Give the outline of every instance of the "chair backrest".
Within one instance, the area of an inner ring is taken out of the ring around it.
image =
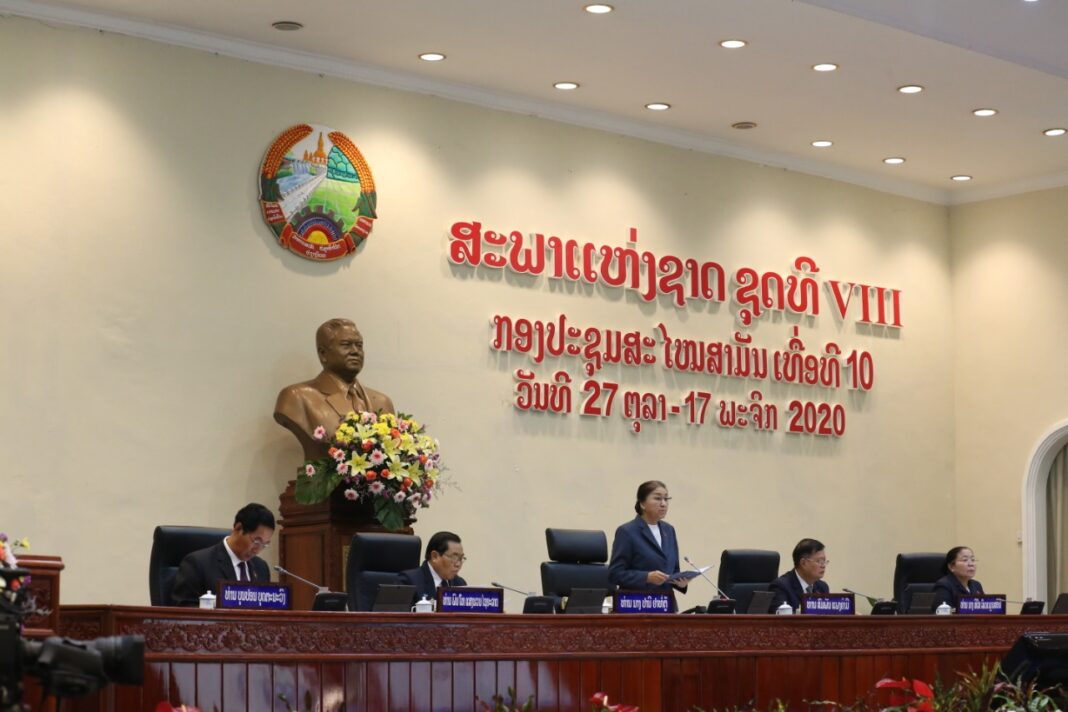
[[[945,574],[944,564],[946,555],[938,553],[898,553],[896,561],[893,583],[894,598],[898,603],[898,613],[907,613],[910,608],[912,591],[921,589],[909,588],[915,584],[932,584]],[[931,586],[927,591],[933,591]]]
[[[370,532],[359,532],[353,536],[347,561],[346,580],[346,590],[349,595],[349,609],[353,611],[371,611],[379,584],[402,584],[399,573],[406,570],[416,568],[420,565],[421,541],[419,536]]]
[[[546,528],[546,541],[550,561],[541,563],[541,580],[544,595],[558,597],[569,596],[572,588],[604,589],[611,593],[614,589],[608,579],[608,568],[605,564],[608,558],[607,538],[604,531]]]
[[[150,601],[152,606],[171,606],[175,605],[171,594],[180,563],[187,554],[216,544],[231,533],[232,529],[169,525],[162,525],[155,527],[149,565],[149,577]]]
[[[736,611],[748,611],[749,603],[754,591],[767,591],[772,581],[777,578],[780,558],[778,552],[765,550],[745,549],[729,549],[722,551],[717,585],[728,596],[737,601]]]

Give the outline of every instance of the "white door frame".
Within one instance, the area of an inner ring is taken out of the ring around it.
[[[1023,484],[1023,526],[1022,533],[1024,580],[1024,596],[1030,599],[1045,600],[1047,584],[1047,539],[1046,490],[1049,473],[1056,456],[1068,442],[1068,419],[1052,427],[1041,439],[1033,450]]]

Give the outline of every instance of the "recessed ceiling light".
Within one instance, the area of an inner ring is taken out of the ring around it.
[[[906,159],[902,157],[888,157],[883,159],[883,163],[891,165],[896,165],[903,164]]]
[[[741,122],[736,122],[731,125],[732,128],[742,130],[746,130],[756,128],[758,124],[752,121],[739,121]]]
[[[905,85],[901,86],[897,89],[900,93],[909,94],[915,94],[924,91],[924,87],[919,85]]]
[[[995,115],[998,113],[996,109],[988,108],[979,108],[972,111],[975,116],[980,117],[990,117]]]
[[[951,177],[951,180],[959,182],[964,182],[972,180],[972,176],[968,175],[961,174],[959,175],[955,175]]]
[[[721,47],[729,49],[736,49],[745,47],[748,43],[746,41],[738,39],[727,39],[729,40],[724,40],[719,43]]]
[[[419,58],[424,61],[431,62],[436,62],[444,60],[446,57],[444,54],[435,52],[428,52],[428,53],[419,54]]]
[[[558,82],[553,85],[556,89],[565,91],[577,89],[580,85],[576,82],[565,81],[561,82]]]
[[[296,31],[301,29],[304,27],[302,23],[294,21],[279,21],[272,23],[272,27],[277,30],[284,31]]]
[[[604,4],[589,4],[584,7],[585,11],[592,14],[606,14],[611,12],[615,9],[612,5]]]
[[[818,72],[829,72],[837,70],[839,67],[839,65],[832,63],[820,63],[812,66],[812,69]]]
[[[1065,128],[1051,128],[1043,131],[1043,135],[1050,137],[1057,137],[1065,135],[1066,132],[1068,132]]]
[[[833,142],[829,140],[817,140],[810,142],[813,147],[821,148],[830,147],[833,145]]]
[[[665,111],[671,108],[671,105],[666,103],[660,102],[653,102],[645,105],[645,109],[646,108],[653,111]]]

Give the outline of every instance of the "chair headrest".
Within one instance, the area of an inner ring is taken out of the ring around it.
[[[941,553],[929,552],[925,553],[898,553],[896,561],[894,579],[896,591],[906,584],[919,582],[928,583],[936,581],[945,574],[945,555]]]
[[[153,535],[152,557],[157,566],[178,566],[187,554],[207,547],[217,543],[227,536],[233,530],[229,529],[170,525],[160,525],[155,528]]]
[[[347,567],[355,573],[363,571],[398,572],[417,567],[420,562],[421,538],[413,535],[370,532],[359,532],[353,536]]]
[[[718,585],[722,588],[738,583],[768,583],[777,578],[780,558],[778,552],[765,550],[747,549],[729,549],[722,552],[720,565]]]
[[[565,563],[604,563],[608,560],[607,539],[605,533],[599,530],[586,530],[551,528],[546,528],[546,539],[549,558],[554,561]]]

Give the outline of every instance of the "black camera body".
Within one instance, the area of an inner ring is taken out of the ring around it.
[[[91,641],[79,641],[53,636],[40,641],[25,640],[22,635],[22,622],[33,606],[26,601],[26,587],[16,589],[13,583],[29,575],[24,569],[0,567],[0,576],[5,584],[0,599],[0,712],[22,712],[23,677],[28,675],[39,680],[45,695],[57,698],[81,696],[96,691],[111,683],[139,685],[143,682],[144,639],[140,636],[101,637]]]

